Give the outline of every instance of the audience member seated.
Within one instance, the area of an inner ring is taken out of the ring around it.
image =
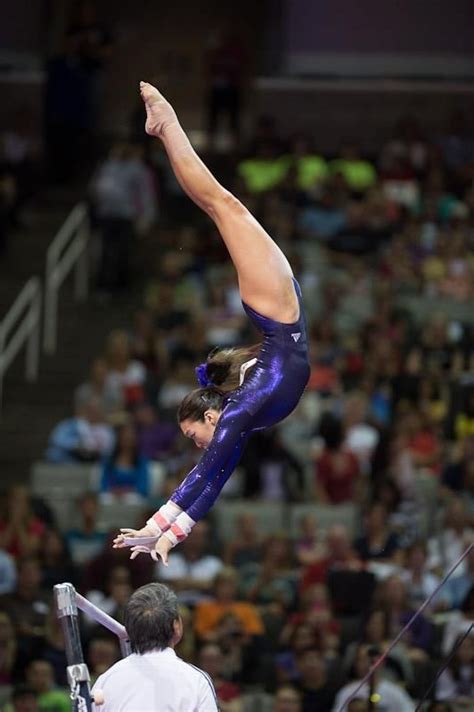
[[[149,477],[148,460],[139,452],[136,433],[132,423],[127,423],[120,426],[116,429],[114,450],[103,464],[100,488],[101,500],[105,502],[117,500],[123,500],[129,502],[139,501],[148,497],[150,484]]]
[[[298,221],[298,227],[305,237],[319,239],[323,242],[336,235],[346,226],[346,216],[344,211],[337,202],[337,197],[326,184],[322,189],[316,200],[312,201],[301,210]]]
[[[427,552],[426,545],[422,542],[415,542],[406,552],[405,566],[400,576],[407,587],[408,593],[408,601],[411,607],[415,609],[419,607],[433,593],[440,583],[440,579],[428,570],[427,563]],[[437,607],[440,598],[444,598],[446,587],[449,584],[449,579],[446,585],[442,588],[441,594],[435,597],[430,608]],[[455,578],[450,580],[455,582]]]
[[[368,474],[371,459],[379,440],[379,434],[376,428],[367,422],[369,410],[369,406],[368,399],[365,393],[355,391],[348,394],[343,406],[342,420],[345,436],[344,445],[357,457],[359,463],[360,469],[363,474]]]
[[[474,530],[469,526],[465,503],[460,498],[454,497],[448,502],[445,512],[443,524],[438,534],[428,540],[428,565],[430,569],[439,575],[443,575],[447,573],[474,540]],[[466,572],[468,562],[464,560],[457,568],[457,576]]]
[[[458,576],[454,575],[449,578],[442,588],[439,595],[435,598],[441,601],[444,607],[448,609],[460,609],[464,602],[469,592],[474,586],[474,548],[472,548],[466,558],[466,570]]]
[[[140,454],[152,461],[162,462],[164,463],[179,452],[177,441],[179,430],[176,424],[161,419],[153,406],[147,403],[142,403],[137,405],[134,411],[134,422],[136,427],[138,447]]]
[[[316,461],[316,473],[315,492],[318,503],[327,504],[338,504],[356,499],[357,485],[360,473],[359,465],[356,457],[351,451],[346,449],[343,444],[344,439],[342,422],[327,412],[321,421],[319,430],[325,446]]]
[[[54,679],[54,672],[51,663],[45,660],[38,659],[32,661],[28,666],[26,670],[26,681],[35,691],[38,696],[38,706],[39,712],[70,712],[70,707],[71,703],[69,691],[65,689],[61,689],[56,686]]]
[[[98,590],[92,590],[87,592],[86,597],[96,606],[114,618],[122,622],[125,606],[130,596],[133,592],[131,581],[131,573],[129,567],[118,565],[110,570],[105,580],[104,591]],[[93,628],[97,625],[93,619],[85,614],[85,620],[89,628]]]
[[[67,666],[68,664],[65,649],[65,642],[60,621],[54,608],[50,608],[45,628],[45,636],[43,644],[38,653],[38,658],[48,661],[51,665],[53,669],[55,684],[62,687],[68,687],[67,672]]]
[[[441,470],[441,446],[436,428],[427,416],[415,410],[413,410],[405,416],[405,430],[408,440],[408,446],[412,456],[414,465],[417,469],[421,469],[436,477],[440,476]]]
[[[223,668],[224,658],[221,648],[214,643],[208,643],[200,649],[198,663],[200,668],[209,675],[213,683],[217,699],[221,712],[243,712],[241,694],[241,690],[239,685],[224,678],[222,672]]]
[[[68,582],[75,584],[77,581],[77,573],[72,561],[66,541],[62,533],[54,529],[48,529],[43,536],[40,557],[39,556],[42,572],[42,580],[41,585],[46,590],[51,590],[54,585],[59,583]]]
[[[332,174],[341,174],[344,178],[349,188],[355,192],[363,192],[375,184],[377,177],[374,166],[369,162],[361,158],[359,146],[351,142],[347,142],[341,145],[339,156],[329,163],[329,167]]]
[[[380,563],[393,564],[401,560],[401,552],[399,548],[397,535],[390,531],[388,524],[388,513],[385,505],[381,502],[377,501],[371,504],[364,519],[364,534],[355,540],[354,547],[355,550],[363,561],[367,561]]]
[[[326,712],[331,709],[335,696],[335,691],[334,684],[331,684],[328,676],[327,665],[322,655],[318,650],[311,648],[300,652],[297,658],[297,666],[299,673],[299,679],[298,686],[302,694],[303,702],[302,708],[303,712]]]
[[[102,358],[96,358],[92,364],[88,380],[77,387],[74,394],[74,405],[75,411],[82,408],[83,405],[88,403],[91,398],[95,398],[99,401],[100,407],[105,417],[109,419],[119,413],[123,408],[123,403],[122,394],[107,382],[108,368],[106,361]]]
[[[381,651],[386,650],[391,641],[389,629],[389,612],[379,608],[373,608],[367,617],[359,640],[355,640],[348,645],[345,651],[343,663],[343,667],[346,674],[352,668],[359,645],[364,644],[376,648]],[[381,674],[383,678],[408,686],[410,685],[413,679],[413,666],[408,657],[405,643],[402,639],[392,649],[386,658]]]
[[[157,398],[157,402],[160,412],[164,413],[165,417],[175,417],[176,411],[179,405],[188,392],[195,387],[195,376],[193,364],[189,357],[181,358],[174,360],[167,374],[161,383]]]
[[[106,637],[106,633],[101,631],[100,636],[91,639],[88,645],[86,658],[91,678],[92,685],[98,677],[109,669],[120,657],[120,651],[116,636]]]
[[[294,546],[297,563],[305,567],[310,565],[323,558],[326,552],[324,542],[321,533],[318,529],[318,523],[316,518],[311,514],[307,514],[302,516],[299,522],[300,532],[295,541]]]
[[[235,517],[234,532],[233,537],[227,542],[224,552],[224,560],[226,564],[234,567],[239,570],[249,563],[258,563],[262,555],[263,537],[258,530],[258,521],[256,516],[252,513],[245,511]]]
[[[79,591],[83,593],[92,590],[99,590],[106,594],[106,582],[112,570],[118,566],[125,566],[130,572],[132,586],[134,590],[152,581],[155,564],[150,556],[139,556],[130,566],[130,552],[126,549],[116,549],[112,546],[113,540],[116,536],[116,531],[112,531],[108,536],[101,552],[84,566]],[[140,518],[136,525],[141,525],[143,517]]]
[[[164,566],[161,561],[157,566],[157,573],[159,580],[168,583],[177,594],[180,602],[187,605],[194,606],[200,601],[205,600],[210,597],[215,577],[223,566],[222,560],[216,556],[206,553],[209,535],[209,526],[206,521],[202,520],[195,525],[190,535],[177,550],[170,553],[168,566]]]
[[[15,485],[9,489],[3,503],[0,519],[0,548],[3,549],[15,559],[36,554],[40,550],[41,540],[46,528],[43,522],[33,515],[30,496],[26,487]]]
[[[14,589],[16,584],[16,576],[17,578],[16,566],[14,558],[4,550],[0,548],[0,595],[7,593],[11,593]]]
[[[128,407],[144,400],[146,380],[146,368],[140,361],[132,358],[130,338],[126,331],[116,330],[110,333],[107,340],[105,357],[108,371],[105,383],[107,390]]]
[[[274,429],[267,432],[256,433],[251,440],[241,461],[240,466],[244,472],[243,498],[251,498],[257,496],[261,499],[272,501],[299,501],[303,500],[304,484],[304,469],[299,461],[284,444],[278,430]]]
[[[286,671],[290,671],[290,679],[293,679],[295,670],[294,663],[294,657],[300,651],[310,647],[318,649],[328,664],[337,657],[340,644],[340,623],[334,618],[327,587],[320,584],[316,584],[306,590],[299,598],[299,605],[298,610],[290,614],[287,621],[280,634],[279,642],[283,649],[282,657],[280,663]]]
[[[287,175],[288,167],[285,158],[276,154],[274,147],[271,143],[260,143],[257,149],[256,155],[245,159],[238,164],[237,171],[240,178],[246,191],[250,193],[261,193],[268,191],[282,183]]]
[[[458,709],[463,710],[474,709],[474,633],[471,629],[471,633],[465,637],[465,634],[459,635],[456,639],[450,652],[450,662],[446,669],[442,672],[436,684],[436,697],[440,700],[447,700]]]
[[[134,318],[133,328],[131,334],[131,349],[133,359],[141,362],[149,372],[155,375],[161,375],[162,368],[166,360],[166,350],[159,339],[155,327],[152,312],[145,310],[136,311]]]
[[[309,587],[315,584],[326,584],[329,571],[360,571],[363,567],[362,563],[358,555],[352,547],[347,528],[341,524],[329,527],[326,538],[326,553],[324,557],[307,567],[303,572],[301,583],[301,591],[303,592]]]
[[[263,549],[263,555],[260,563],[249,564],[241,570],[241,589],[247,599],[258,605],[279,609],[281,614],[294,603],[296,591],[296,579],[289,539],[283,534],[275,534],[268,537]]]
[[[235,615],[241,622],[243,632],[248,636],[259,636],[263,634],[263,624],[257,609],[251,602],[239,600],[237,593],[239,577],[238,571],[229,567],[223,567],[214,578],[212,589],[215,596],[215,600],[201,601],[196,605],[194,619],[194,627],[198,638],[204,641],[211,642],[215,641],[215,630],[222,616],[229,612]]]
[[[384,712],[415,712],[415,705],[407,693],[399,686],[383,678],[381,665],[374,674],[374,689],[384,707]],[[371,647],[361,643],[356,650],[354,665],[350,677],[353,681],[342,687],[337,694],[332,710],[338,712],[344,709],[347,701],[359,686],[361,680],[365,677],[380,651],[373,655]],[[357,694],[356,698],[367,701],[369,694],[369,686],[366,682]]]
[[[453,612],[450,616],[444,627],[442,645],[442,654],[447,655],[452,648],[455,640],[458,636],[471,629],[474,622],[474,584],[469,590],[460,606],[459,610]]]
[[[11,696],[11,704],[9,704],[5,707],[3,712],[39,712],[38,701],[38,696],[33,687],[25,684],[19,684],[14,687]]]
[[[66,532],[66,539],[73,563],[77,566],[81,567],[89,562],[103,550],[106,539],[106,533],[98,528],[97,520],[98,514],[98,498],[97,493],[87,492],[80,499],[78,503],[78,508],[80,517],[79,526]]]
[[[296,683],[300,677],[300,673],[297,664],[297,658],[303,652],[310,649],[320,649],[316,632],[313,626],[308,622],[303,619],[299,613],[294,613],[281,630],[279,638],[279,644],[280,650],[275,657],[275,675],[278,683]]]
[[[77,464],[91,462],[96,462],[110,453],[113,447],[113,430],[104,420],[99,399],[91,398],[76,410],[76,415],[57,424],[50,435],[48,447],[45,454],[45,459],[52,463],[64,464],[68,463]]]
[[[10,594],[6,594],[0,597],[0,609],[6,612],[10,618],[16,631],[18,646],[18,665],[23,664],[34,656],[42,644],[46,633],[46,625],[52,602],[52,592],[41,589],[42,573],[39,560],[32,557],[20,559],[18,563],[18,577],[16,589]]]
[[[412,617],[415,611],[409,604],[407,586],[399,576],[393,574],[381,584],[379,602],[380,607],[386,611],[389,638],[393,639],[408,622]],[[421,613],[411,625],[409,630],[404,637],[404,642],[407,648],[407,654],[409,659],[414,662],[423,662],[428,659],[433,632],[431,622]]]
[[[292,685],[284,684],[277,688],[275,692],[274,701],[271,712],[303,712],[301,692]]]

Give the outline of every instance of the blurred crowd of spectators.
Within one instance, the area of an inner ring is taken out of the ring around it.
[[[77,506],[77,521],[60,532],[51,509],[20,486],[6,494],[0,518],[0,683],[16,686],[5,710],[66,711],[64,646],[51,603],[51,585],[69,579],[97,605],[119,619],[132,589],[153,579],[168,582],[179,594],[186,631],[179,653],[212,675],[223,711],[338,712],[374,660],[474,540],[474,362],[472,317],[459,317],[474,298],[474,139],[461,115],[455,115],[443,137],[427,137],[414,118],[403,119],[375,157],[361,157],[355,142],[345,142],[337,156],[319,155],[305,135],[282,140],[273,119],[262,117],[245,152],[207,157],[219,177],[238,194],[287,254],[303,289],[307,311],[312,372],[309,385],[295,413],[276,429],[255,436],[221,497],[243,502],[233,538],[211,535],[207,521],[200,522],[187,541],[171,553],[167,569],[144,555],[130,563],[127,552],[111,549],[111,533],[98,526],[101,505],[143,503],[142,525],[147,511],[167,497],[198,456],[180,435],[175,414],[180,400],[195,384],[194,368],[212,347],[247,343],[257,339],[243,313],[232,267],[214,227],[192,207],[177,187],[160,145],[148,140],[140,147],[120,144],[98,168],[90,185],[92,210],[103,247],[97,286],[108,291],[124,289],[131,281],[130,259],[137,230],[148,232],[147,248],[153,256],[142,305],[128,331],[112,330],[84,382],[75,390],[72,416],[58,424],[51,434],[44,458],[52,464],[96,464],[100,471],[98,491],[84,494]],[[472,551],[379,668],[374,683],[385,712],[412,710],[428,688],[444,658],[450,660],[428,696],[430,710],[468,710],[474,707],[474,555]],[[258,518],[245,511],[245,501],[281,504],[356,505],[356,530],[343,521],[324,530],[310,509],[301,517],[296,538],[285,531],[265,532]],[[85,618],[82,623],[86,656],[94,678],[119,657],[117,642]],[[368,686],[347,709],[367,710]]]

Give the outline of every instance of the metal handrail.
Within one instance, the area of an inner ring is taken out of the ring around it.
[[[75,268],[75,298],[82,301],[87,297],[88,289],[88,259],[87,250],[90,234],[87,205],[79,202],[73,209],[51,243],[47,251],[46,264],[44,324],[43,347],[46,353],[51,354],[55,352],[57,344],[58,294],[60,288],[72,269]]]
[[[33,276],[27,282],[8,312],[0,323],[0,413],[2,408],[3,381],[5,373],[25,343],[27,344],[25,374],[27,380],[31,382],[37,380],[39,362],[40,346],[41,304],[42,290],[39,278]],[[11,333],[11,338],[7,341]]]

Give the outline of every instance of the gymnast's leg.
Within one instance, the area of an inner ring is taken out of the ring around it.
[[[162,140],[176,176],[183,189],[193,201],[207,213],[215,223],[225,243],[237,272],[242,300],[260,314],[283,323],[293,323],[299,318],[299,306],[292,279],[292,270],[284,254],[259,223],[236,197],[219,184],[195,152],[181,126],[171,105],[151,84],[141,82],[141,94],[147,110],[146,132]]]

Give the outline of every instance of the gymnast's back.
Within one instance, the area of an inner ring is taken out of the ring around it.
[[[301,291],[297,281],[293,279],[300,309],[299,319],[291,324],[281,323],[263,316],[244,303],[244,309],[254,325],[263,335],[263,341],[255,364],[241,386],[227,395],[224,401],[224,414],[228,403],[238,404],[252,417],[251,430],[260,430],[278,423],[293,411],[301,397],[310,375],[307,333]]]

